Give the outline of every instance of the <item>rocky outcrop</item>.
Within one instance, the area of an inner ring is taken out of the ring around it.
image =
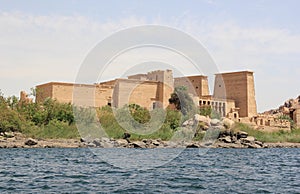
[[[39,143],[35,140],[31,138],[30,138],[24,142],[24,144],[29,146],[33,146]]]
[[[218,147],[233,148],[262,148],[266,147],[263,142],[258,141],[252,136],[248,136],[248,133],[241,131],[235,133],[233,132],[224,131],[220,133],[218,140],[216,143],[217,148]]]
[[[83,143],[82,145],[78,140],[72,139],[38,139],[28,138],[23,135],[23,134],[16,132],[12,132],[10,136],[1,136],[0,134],[0,148],[72,148],[83,147]]]

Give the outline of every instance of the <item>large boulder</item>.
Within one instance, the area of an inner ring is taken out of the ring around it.
[[[210,124],[213,126],[217,126],[222,125],[221,121],[218,119],[211,119]]]
[[[106,148],[114,148],[114,146],[113,142],[101,142],[101,146],[99,147]]]
[[[233,126],[235,122],[232,120],[228,118],[224,118],[222,121],[223,125],[228,129],[229,129]]]
[[[232,143],[232,140],[230,136],[225,136],[227,137],[220,138],[219,140],[226,143]]]
[[[154,146],[160,146],[161,142],[162,141],[157,140],[153,140],[152,143]]]
[[[100,147],[101,145],[101,140],[98,138],[94,139],[92,142],[95,146]]]
[[[126,147],[128,145],[128,141],[125,139],[117,139],[116,142],[117,146],[120,147]]]
[[[199,148],[200,146],[200,145],[194,142],[195,143],[191,143],[186,146],[186,148]]]
[[[254,138],[256,137],[250,136],[249,136],[245,138],[241,138],[241,140],[242,142],[251,143],[253,142],[254,143],[256,139]]]
[[[136,142],[132,142],[132,144],[134,148],[146,148],[146,144],[144,142],[140,141],[134,141]]]
[[[238,133],[237,131],[237,139],[243,138],[247,138],[248,137],[248,133],[243,131],[239,131]]]
[[[194,116],[194,120],[198,122],[203,122],[206,126],[210,126],[210,121],[212,120],[208,117],[202,115],[196,114]]]
[[[188,119],[190,120],[186,120],[182,125],[184,127],[193,126],[195,122],[194,121],[193,119]]]
[[[104,137],[99,138],[101,139],[98,138],[94,139],[92,143],[97,147],[104,148],[113,148],[114,146],[114,141],[112,141],[108,138]]]
[[[13,138],[14,137],[14,133],[10,132],[6,132],[5,134],[4,132],[4,137],[9,138]]]
[[[38,144],[39,143],[35,140],[31,138],[30,138],[23,143],[28,146],[33,146]]]

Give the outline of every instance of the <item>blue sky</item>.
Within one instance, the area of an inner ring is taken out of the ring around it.
[[[188,33],[199,40],[208,50],[217,64],[219,71],[232,71],[248,69],[255,72],[256,93],[258,110],[262,111],[277,107],[289,98],[300,95],[299,79],[300,74],[300,14],[298,10],[300,6],[300,1],[282,1],[270,0],[244,1],[230,0],[222,1],[208,0],[186,1],[101,1],[46,1],[36,1],[32,0],[24,1],[8,1],[0,0],[0,89],[6,95],[19,95],[19,90],[28,90],[36,85],[50,81],[62,81],[73,82],[80,66],[86,55],[97,43],[118,30],[144,24],[157,24],[170,26]]]

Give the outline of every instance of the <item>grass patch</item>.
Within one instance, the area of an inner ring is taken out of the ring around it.
[[[135,134],[131,134],[131,138],[129,139],[134,140],[151,139],[157,139],[166,140],[170,140],[173,136],[174,132],[170,127],[169,125],[165,124],[163,124],[161,128],[154,132],[155,133],[145,135]]]
[[[52,120],[48,125],[44,126],[29,126],[25,129],[22,131],[26,136],[34,138],[43,139],[57,139],[61,138],[66,139],[79,139],[80,137],[79,133],[75,124],[69,125],[68,123],[54,120]]]
[[[253,129],[253,128],[246,124],[240,123],[236,123],[234,127],[234,130],[247,132],[250,136],[254,136],[258,141],[267,142],[283,142],[300,143],[300,129],[298,128],[296,129],[292,129],[291,132],[284,131],[270,132],[265,132]]]

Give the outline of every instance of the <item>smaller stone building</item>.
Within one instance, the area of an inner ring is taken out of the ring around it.
[[[42,102],[47,98],[55,99],[63,103],[71,103],[79,106],[100,107],[107,105],[119,108],[127,104],[135,103],[150,110],[154,108],[166,108],[168,105],[170,96],[174,89],[173,75],[171,70],[162,71],[161,69],[157,71],[154,71],[143,74],[132,75],[127,78],[129,79],[117,79],[105,82],[94,84],[76,84],[72,83],[50,82],[36,86],[37,93],[36,100],[38,102]]]
[[[43,84],[36,86],[36,102],[43,102],[46,98],[50,98],[55,99],[63,103],[69,103],[78,105],[83,106],[87,106],[100,107],[111,104],[111,100],[114,85],[114,81],[112,82],[106,82],[99,84],[77,84],[71,83],[51,82]]]

